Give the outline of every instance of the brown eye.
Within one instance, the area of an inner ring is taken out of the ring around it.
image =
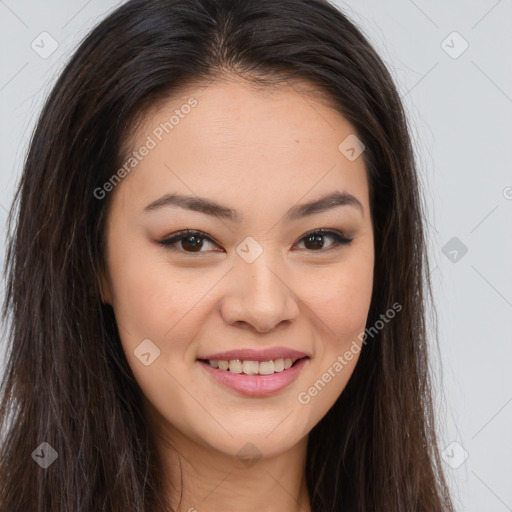
[[[207,252],[201,250],[204,246],[205,241],[215,244],[212,239],[200,231],[184,230],[186,231],[181,231],[166,239],[159,242],[162,245],[172,250],[190,253],[198,253]],[[181,248],[173,247],[179,243],[181,244]]]
[[[353,240],[343,236],[342,234],[331,230],[316,230],[305,235],[300,239],[304,242],[306,249],[316,252],[330,250],[341,245],[348,245]],[[324,243],[326,238],[330,238],[335,241],[325,250]]]

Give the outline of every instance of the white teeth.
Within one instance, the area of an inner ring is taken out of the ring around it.
[[[229,363],[229,371],[232,373],[238,373],[236,374],[242,373],[243,368],[242,363],[240,360],[230,360]]]
[[[264,375],[268,375],[273,374],[275,369],[275,365],[274,361],[270,361],[266,362],[260,362],[257,369],[259,374]],[[244,366],[245,368],[245,364],[244,362]]]
[[[283,371],[285,367],[284,365],[284,361],[283,359],[279,359],[274,361],[274,370],[275,372],[279,372]]]
[[[259,372],[259,363],[255,361],[244,361],[241,365],[244,373],[248,375],[253,375]],[[233,360],[235,361],[230,361],[230,371],[233,371],[232,368],[233,363],[235,363],[235,368],[237,368],[237,362],[239,366],[241,361],[237,360]]]
[[[231,360],[227,361],[223,360],[210,360],[209,363],[213,368],[218,368],[219,370],[228,371],[237,374],[243,373],[249,375],[270,375],[276,372],[280,372],[291,367],[293,363],[297,359],[284,358],[274,360],[261,362],[246,360]]]

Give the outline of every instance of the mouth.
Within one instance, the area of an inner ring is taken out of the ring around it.
[[[281,358],[265,361],[243,360],[239,359],[223,360],[197,359],[201,362],[219,371],[232,374],[259,376],[263,377],[286,371],[295,366],[298,362],[310,358],[307,356],[297,358]]]
[[[235,359],[229,360],[197,359],[197,361],[214,382],[219,383],[222,387],[230,389],[241,395],[254,398],[259,397],[267,397],[284,390],[297,380],[309,361],[309,356],[293,359],[289,358],[266,361],[243,360]]]

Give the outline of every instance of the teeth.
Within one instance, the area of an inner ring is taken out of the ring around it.
[[[229,362],[227,361],[215,361],[215,363],[217,363],[219,369],[222,370],[228,370],[229,368]]]
[[[229,371],[233,373],[240,374],[243,370],[243,366],[242,361],[238,360],[232,360],[228,362],[229,366]]]
[[[279,372],[283,371],[285,368],[284,361],[283,359],[279,359],[274,361],[274,371]]]
[[[281,372],[286,369],[290,368],[297,359],[285,358],[280,359],[262,362],[246,360],[232,360],[228,361],[218,360],[212,360],[208,362],[213,368],[217,368],[224,371],[229,371],[238,374],[243,373],[249,375],[270,375],[276,372]]]
[[[259,363],[255,361],[243,361],[243,364],[238,360],[231,360],[229,367],[231,372],[233,372],[233,364],[237,370],[239,365],[241,366],[241,370],[244,374],[253,375],[259,373]],[[273,364],[272,362],[269,363]]]

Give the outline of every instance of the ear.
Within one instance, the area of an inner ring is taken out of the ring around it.
[[[105,304],[112,305],[112,293],[110,283],[106,274],[103,270],[100,274],[100,291],[102,302]]]

